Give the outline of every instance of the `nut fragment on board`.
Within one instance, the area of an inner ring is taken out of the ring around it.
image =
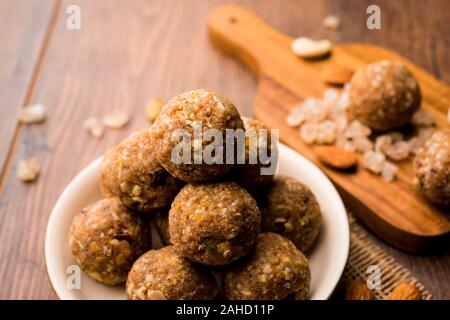
[[[314,150],[319,160],[323,163],[333,168],[343,170],[352,168],[356,166],[357,162],[357,157],[355,152],[350,151],[334,146],[316,146]]]
[[[103,137],[104,133],[104,127],[102,123],[98,118],[94,117],[90,117],[84,121],[83,126],[85,130],[87,130],[89,134],[95,138],[99,139]]]
[[[149,122],[151,122],[155,121],[159,114],[163,106],[163,102],[160,98],[156,98],[148,101],[147,106],[146,104],[145,111],[146,117]]]
[[[392,182],[395,178],[398,168],[397,166],[387,161],[385,161],[383,165],[383,168],[381,174],[382,178],[387,182]]]
[[[20,180],[26,182],[31,182],[36,180],[40,172],[40,167],[38,163],[35,159],[27,159],[25,160],[20,160],[17,167],[16,172],[17,175]]]
[[[384,154],[389,158],[396,161],[400,161],[408,158],[411,152],[411,146],[409,142],[402,140],[401,140],[391,144],[384,149]]]
[[[421,300],[421,295],[420,291],[416,286],[409,283],[400,283],[394,288],[389,297],[389,300]]]
[[[130,115],[127,113],[123,111],[116,110],[114,111],[103,118],[103,124],[105,127],[117,129],[121,128],[127,125],[130,119]]]
[[[338,16],[334,15],[330,15],[326,17],[325,17],[322,22],[322,26],[326,28],[331,30],[335,30],[339,29],[341,22],[340,18]]]
[[[449,107],[447,115],[448,121],[450,124],[450,107]]]
[[[373,300],[374,298],[373,294],[367,286],[367,284],[361,281],[357,280],[347,280],[342,282],[338,291],[339,293],[339,298],[347,300]]]
[[[348,82],[349,82],[353,74],[353,71],[345,67],[338,65],[332,65],[324,70],[322,77],[322,80],[326,83],[333,85],[343,85]]]
[[[433,113],[427,111],[421,110],[417,110],[413,115],[411,119],[411,123],[416,126],[423,126],[425,127],[430,126],[434,126],[435,124],[435,117]]]
[[[293,52],[297,55],[303,58],[317,58],[322,57],[328,54],[331,50],[332,46],[331,41],[325,39],[323,40],[315,40],[305,37],[301,37],[294,40],[291,47]]]
[[[19,121],[26,124],[37,123],[43,122],[46,118],[46,108],[44,105],[40,104],[33,104],[22,109],[19,115]]]
[[[374,173],[379,174],[382,172],[384,165],[385,160],[385,156],[381,153],[375,152],[371,150],[366,152],[365,151],[363,158],[363,166]]]

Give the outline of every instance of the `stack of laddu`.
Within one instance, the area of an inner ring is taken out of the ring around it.
[[[261,122],[240,116],[234,105],[227,99],[209,90],[197,90],[184,93],[172,99],[165,105],[153,126],[136,132],[105,154],[100,171],[101,190],[106,198],[87,207],[75,216],[70,231],[70,244],[74,258],[84,272],[97,281],[109,285],[126,284],[126,294],[129,299],[151,300],[160,299],[307,299],[311,278],[308,261],[304,254],[310,249],[319,232],[321,220],[320,207],[315,197],[307,186],[291,178],[279,175],[262,175],[260,169],[269,164],[263,162],[238,164],[175,163],[172,158],[172,151],[177,142],[172,139],[175,130],[182,129],[193,137],[194,131],[193,123],[201,123],[202,130],[215,129],[225,134],[226,129],[259,130],[265,128]],[[150,223],[154,223],[165,247],[151,250]],[[269,135],[261,145],[270,147],[272,143]],[[221,272],[221,278],[213,277],[213,273]],[[244,148],[250,148],[247,140]],[[246,149],[246,159],[250,152]]]

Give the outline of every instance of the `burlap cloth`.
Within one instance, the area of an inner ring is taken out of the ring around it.
[[[396,260],[380,247],[372,242],[367,235],[367,231],[359,224],[351,213],[349,213],[350,235],[350,250],[347,264],[343,275],[343,279],[355,279],[365,281],[369,275],[366,269],[371,265],[378,265],[381,271],[381,288],[372,290],[376,299],[386,299],[395,286],[401,282],[407,282],[416,285],[421,292],[423,300],[431,300],[432,296],[424,286],[402,265],[395,261]]]

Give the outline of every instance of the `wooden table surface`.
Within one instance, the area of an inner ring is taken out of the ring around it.
[[[81,169],[131,132],[147,125],[144,115],[144,107],[148,99],[155,97],[167,98],[190,89],[203,87],[217,90],[232,100],[243,114],[249,115],[256,83],[250,73],[234,61],[211,47],[206,34],[206,16],[211,9],[227,1],[107,0],[0,0],[0,169],[0,299],[56,299],[47,277],[44,259],[44,238],[47,221],[52,208],[63,189]],[[395,50],[445,81],[450,83],[450,26],[449,22],[450,2],[446,0],[414,1],[356,1],[346,0],[314,1],[242,0],[237,2],[253,10],[278,29],[292,36],[326,37],[336,42],[360,42],[376,44]],[[437,299],[450,299],[450,255],[448,251],[426,256],[411,256],[386,245],[373,238],[417,277]],[[123,130],[108,130],[102,140],[92,139],[82,128],[83,121],[90,116],[103,116],[115,109],[125,109],[132,113],[131,123]],[[33,103],[41,103],[48,107],[48,117],[45,123],[25,126],[17,123],[19,109]],[[17,179],[15,172],[18,161],[35,156],[43,167],[36,183],[26,184]],[[366,7],[373,2],[381,7],[382,30],[367,30],[366,25]],[[81,10],[81,30],[69,30],[66,26],[67,6],[77,4]],[[337,31],[328,31],[321,27],[321,21],[327,14],[337,14],[342,20],[342,27]]]

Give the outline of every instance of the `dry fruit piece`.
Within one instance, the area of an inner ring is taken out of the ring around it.
[[[327,40],[315,40],[305,37],[301,37],[294,40],[291,47],[293,52],[297,55],[303,58],[317,58],[322,57],[330,53],[332,46],[331,41]]]
[[[337,65],[333,65],[327,68],[326,68],[322,76],[323,81],[326,83],[333,85],[343,85],[351,80],[352,74],[353,76],[353,71],[345,67]]]
[[[105,127],[117,129],[121,128],[127,125],[130,119],[130,115],[127,113],[123,111],[116,110],[114,111],[108,115],[103,118],[103,123]]]
[[[46,108],[44,105],[40,104],[33,104],[22,109],[19,114],[19,121],[26,124],[36,123],[43,122],[46,118]]]
[[[160,98],[156,98],[148,101],[147,106],[146,104],[145,111],[146,117],[149,122],[154,122],[160,113],[163,107],[163,103],[161,99]]]
[[[373,300],[374,298],[373,294],[367,286],[367,284],[361,281],[357,280],[346,280],[341,283],[338,292],[338,297],[345,300]]]
[[[83,126],[85,130],[87,130],[90,135],[95,138],[98,139],[102,138],[104,134],[104,126],[100,120],[98,118],[94,117],[90,117],[84,121]]]
[[[421,300],[421,294],[419,289],[414,285],[407,283],[400,283],[394,288],[389,297],[389,300]]]
[[[318,146],[314,148],[314,151],[318,157],[321,162],[333,168],[338,169],[344,170],[352,168],[356,166],[357,162],[357,157],[355,153],[351,151],[345,150],[345,149],[333,146]]]
[[[322,22],[322,26],[326,28],[331,30],[335,30],[339,29],[341,22],[340,18],[338,16],[334,15],[330,15],[326,17],[325,17]]]
[[[40,172],[40,167],[38,162],[34,159],[28,159],[26,160],[20,160],[18,164],[16,173],[18,177],[21,181],[27,182],[31,182],[36,180]]]

